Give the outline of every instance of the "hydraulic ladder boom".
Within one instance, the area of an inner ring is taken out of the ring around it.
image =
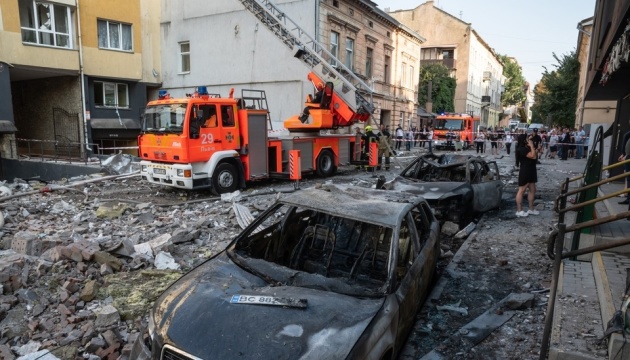
[[[374,110],[373,104],[364,98],[361,93],[368,95],[370,99],[374,90],[367,85],[322,45],[300,27],[269,0],[239,0],[251,12],[286,45],[293,51],[295,57],[299,59],[323,82],[333,84],[334,90],[333,100],[330,109],[333,114],[335,127],[352,125],[356,121],[367,121]],[[345,108],[339,111],[334,104],[340,105]],[[312,81],[312,77],[308,77]]]

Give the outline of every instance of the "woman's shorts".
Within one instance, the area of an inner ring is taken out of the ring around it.
[[[549,152],[557,152],[557,146],[555,145],[551,146],[550,146],[549,150],[551,151]]]

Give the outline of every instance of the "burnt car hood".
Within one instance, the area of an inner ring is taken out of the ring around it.
[[[239,267],[224,252],[192,271],[173,284],[155,303],[154,318],[157,334],[162,341],[190,354],[204,359],[217,358],[263,359],[267,358],[298,359],[314,359],[345,358],[383,304],[385,298],[363,299],[322,290],[288,286],[271,286],[265,281]],[[267,305],[235,304],[230,302],[234,295],[259,295],[307,300],[307,308],[297,308]]]
[[[449,196],[466,192],[471,188],[469,184],[465,182],[423,182],[410,180],[398,175],[396,178],[384,184],[384,187],[391,190],[406,192],[416,195],[420,195],[425,198],[428,202],[436,201]]]

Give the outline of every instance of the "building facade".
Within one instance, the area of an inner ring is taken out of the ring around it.
[[[499,117],[502,112],[501,103],[501,95],[504,83],[503,70],[503,65],[494,51],[469,24],[436,7],[433,1],[427,1],[413,9],[407,10],[397,10],[388,14],[428,39],[422,46],[421,64],[432,64],[438,62],[449,68],[457,83],[454,102],[455,112],[460,113],[468,113],[472,115],[481,117],[481,121],[484,126],[495,126],[499,124]],[[441,109],[432,109],[437,112]]]
[[[627,40],[630,35],[630,1],[616,0],[609,1],[597,0],[593,18],[592,31],[588,31],[588,21],[579,23],[577,27],[584,26],[584,31],[579,31],[580,41],[586,42],[589,37],[588,50],[588,55],[581,53],[579,58],[583,61],[586,57],[586,62],[581,64],[585,73],[580,79],[584,79],[582,101],[578,101],[579,118],[582,124],[591,124],[591,135],[601,125],[604,130],[604,152],[603,157],[605,165],[614,163],[623,151],[623,145],[624,134],[630,131],[630,61],[630,44]],[[619,173],[623,170],[618,167],[611,172],[611,176]],[[595,138],[591,136],[590,149],[599,145],[592,142]]]
[[[150,0],[113,0],[106,2],[83,0],[0,0],[0,87],[5,95],[0,101],[0,123],[4,124],[0,140],[3,158],[16,158],[20,154],[35,151],[44,156],[65,156],[86,158],[89,154],[122,145],[133,145],[140,129],[140,121],[147,99],[147,88],[161,84],[159,29],[160,4]]]
[[[274,129],[281,129],[283,121],[301,112],[306,96],[313,93],[313,86],[307,80],[308,68],[295,58],[291,50],[270,31],[260,24],[239,0],[212,2],[198,0],[175,2],[163,0],[161,34],[163,51],[164,85],[172,96],[182,96],[200,85],[207,86],[209,92],[225,95],[232,89],[257,89],[265,91]],[[363,81],[375,90],[371,97],[376,109],[374,115],[378,123],[391,125],[416,123],[417,93],[420,47],[424,39],[379,9],[370,1],[346,0],[282,0],[273,2],[291,20],[335,56],[337,60],[327,59],[333,64],[337,61],[342,63]]]

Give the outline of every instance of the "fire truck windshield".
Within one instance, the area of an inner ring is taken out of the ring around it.
[[[187,103],[176,103],[174,104],[164,104],[148,106],[145,111],[144,120],[142,130],[145,132],[155,132],[182,133],[186,112]]]
[[[464,121],[460,119],[437,119],[437,124],[435,128],[437,130],[452,130],[456,131],[463,130],[464,128]]]

